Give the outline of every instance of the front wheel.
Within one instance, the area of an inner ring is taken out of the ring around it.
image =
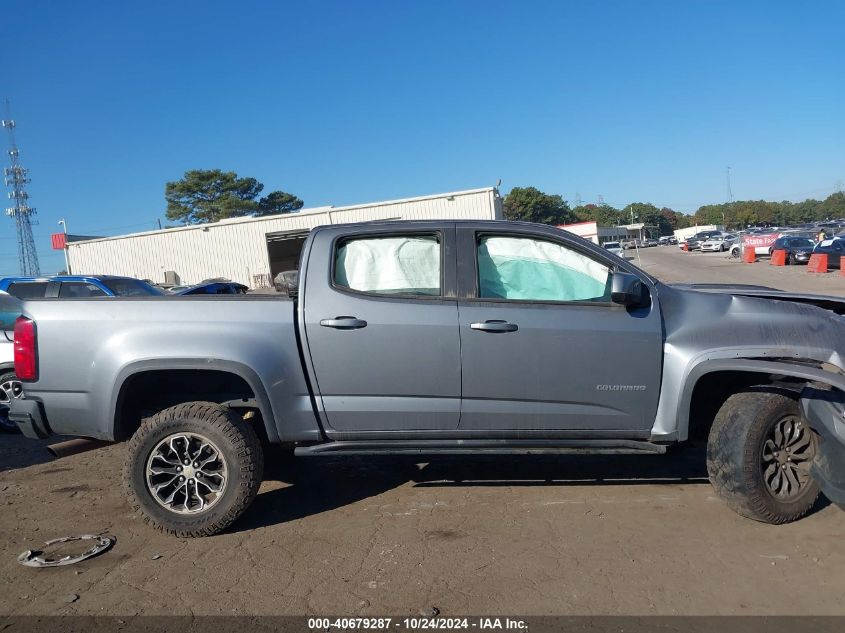
[[[760,390],[734,394],[723,404],[715,419],[709,435],[707,451],[707,467],[710,481],[716,493],[735,511],[743,516],[767,523],[780,524],[797,520],[809,512],[819,495],[819,487],[809,474],[816,450],[816,436],[803,419],[795,400],[779,393]]]
[[[263,472],[263,454],[259,440],[253,429],[225,406],[209,402],[191,402],[168,408],[145,420],[128,443],[123,475],[124,485],[132,507],[153,527],[179,537],[209,536],[220,532],[242,515],[256,496]]]

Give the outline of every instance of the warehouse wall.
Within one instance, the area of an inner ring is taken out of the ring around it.
[[[74,274],[111,274],[150,279],[156,282],[164,282],[165,271],[175,271],[183,283],[197,283],[207,278],[225,277],[253,287],[256,275],[270,276],[266,238],[267,233],[307,231],[320,225],[371,221],[381,219],[502,219],[501,199],[494,188],[483,189],[362,205],[304,210],[296,213],[266,218],[238,218],[211,224],[162,230],[68,244],[71,268]]]

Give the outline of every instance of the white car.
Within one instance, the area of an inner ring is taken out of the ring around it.
[[[701,250],[704,252],[723,252],[729,250],[736,240],[738,236],[735,234],[721,234],[723,235],[713,236],[701,243]]]
[[[612,253],[620,257],[625,258],[624,250],[620,242],[605,242],[602,246],[607,250]]]
[[[21,397],[23,391],[21,383],[14,374],[12,330],[14,320],[19,313],[20,300],[0,291],[0,320],[2,320],[2,327],[0,327],[0,432],[12,432],[17,430],[16,425],[8,421],[8,410],[11,399]]]

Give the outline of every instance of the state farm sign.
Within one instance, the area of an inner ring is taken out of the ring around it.
[[[742,240],[741,240],[743,248],[748,247],[754,247],[756,253],[763,253],[767,254],[769,249],[781,235],[781,234],[777,232],[771,233],[747,235],[742,236]]]

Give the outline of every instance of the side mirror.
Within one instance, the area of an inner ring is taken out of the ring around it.
[[[623,305],[631,307],[637,307],[644,304],[644,290],[642,282],[637,276],[629,273],[621,272],[616,272],[612,274],[611,287],[611,301]]]

